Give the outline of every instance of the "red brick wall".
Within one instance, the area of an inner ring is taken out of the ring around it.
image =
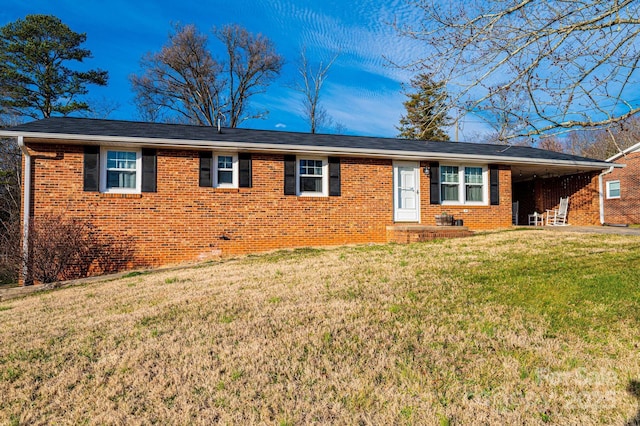
[[[204,259],[216,256],[265,251],[289,247],[335,245],[386,241],[386,225],[393,225],[393,184],[392,161],[384,159],[341,158],[342,195],[338,197],[307,197],[287,196],[283,194],[284,163],[282,154],[252,154],[253,187],[234,189],[202,188],[198,186],[199,160],[197,151],[159,149],[157,160],[157,192],[128,195],[106,194],[83,191],[83,147],[76,145],[55,145],[28,143],[32,158],[33,215],[35,220],[46,213],[60,213],[92,221],[101,231],[130,238],[135,242],[136,254],[133,264],[151,266]],[[445,211],[465,220],[465,225],[472,229],[483,229],[509,226],[511,222],[511,193],[510,170],[507,166],[500,171],[500,206],[455,208],[429,205],[429,178],[421,173],[422,224],[434,225],[434,214]]]
[[[622,157],[615,161],[615,163],[622,164],[626,164],[626,168],[616,169],[603,177],[603,190],[606,198],[606,181],[620,180],[620,199],[604,199],[604,210],[605,222],[619,224],[640,224],[640,152],[635,152]]]
[[[569,196],[569,203],[567,221],[570,225],[580,225],[584,226],[599,225],[599,201],[598,178],[599,172],[592,172],[545,179],[537,179],[533,181],[519,182],[514,185],[514,199],[519,201],[519,224],[527,224],[527,216],[535,211],[543,214],[548,209],[554,209],[559,207],[560,198]]]
[[[421,224],[426,225],[436,225],[435,216],[445,212],[454,216],[455,219],[462,219],[465,226],[475,230],[502,228],[510,227],[512,225],[511,212],[512,207],[511,202],[512,195],[511,174],[511,170],[509,166],[500,166],[499,171],[499,181],[500,201],[499,205],[489,206],[467,206],[433,205],[429,203],[430,183],[429,177],[423,174],[421,177],[421,194],[423,194],[421,208]],[[428,166],[428,162],[421,162],[421,168]]]

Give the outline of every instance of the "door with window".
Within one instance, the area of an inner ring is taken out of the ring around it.
[[[394,222],[420,222],[419,186],[419,164],[412,162],[396,162],[394,165]]]

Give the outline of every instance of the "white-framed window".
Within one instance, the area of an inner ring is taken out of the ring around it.
[[[465,189],[464,200],[466,202],[484,202],[483,192],[484,188],[483,170],[482,167],[465,167],[464,170]]]
[[[441,166],[441,202],[458,202],[460,198],[459,192],[460,181],[459,170],[459,166]]]
[[[488,166],[445,165],[440,165],[441,204],[446,205],[488,205]]]
[[[237,153],[215,153],[213,160],[214,171],[213,176],[213,183],[214,187],[225,188],[238,188],[238,157]]]
[[[297,194],[303,196],[328,196],[328,165],[327,158],[299,157],[297,160]]]
[[[131,149],[116,147],[101,147],[101,165],[100,192],[127,193],[141,193],[141,177],[142,163],[141,150]]]
[[[615,180],[613,181],[607,181],[606,184],[606,198],[609,199],[616,199],[620,198],[620,182],[619,180]]]

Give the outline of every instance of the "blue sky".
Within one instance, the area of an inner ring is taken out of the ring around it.
[[[254,33],[262,33],[274,42],[278,51],[285,57],[286,64],[278,80],[271,85],[265,95],[251,99],[254,108],[266,108],[271,112],[266,120],[249,120],[242,127],[307,132],[309,127],[300,116],[300,95],[287,87],[295,80],[296,62],[301,47],[306,45],[311,63],[318,57],[339,55],[331,70],[323,91],[322,103],[334,120],[344,125],[348,134],[380,136],[396,136],[395,128],[404,110],[402,103],[405,98],[401,91],[401,83],[410,81],[411,73],[388,66],[385,55],[397,62],[407,62],[420,57],[421,46],[407,39],[399,39],[390,23],[395,20],[406,22],[415,16],[415,11],[402,0],[226,0],[171,0],[112,0],[106,1],[78,0],[4,0],[0,12],[0,26],[30,14],[54,14],[73,30],[87,33],[86,47],[92,51],[93,59],[87,61],[86,67],[107,69],[110,75],[108,88],[90,87],[90,97],[118,102],[119,108],[109,116],[114,119],[138,119],[128,78],[131,73],[138,72],[140,59],[145,53],[157,51],[166,42],[172,23],[194,24],[202,31],[229,23],[238,23]]]

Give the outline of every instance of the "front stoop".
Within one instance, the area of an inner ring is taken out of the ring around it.
[[[392,225],[386,227],[386,232],[387,242],[406,243],[419,242],[443,238],[456,238],[472,236],[474,233],[464,226],[433,226],[411,225]]]

